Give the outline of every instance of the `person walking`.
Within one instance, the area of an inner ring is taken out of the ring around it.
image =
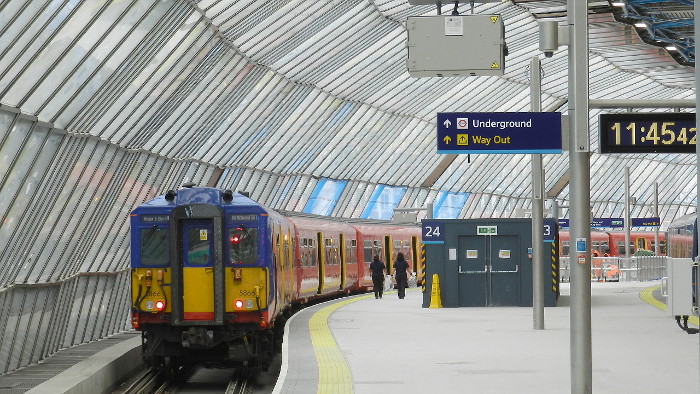
[[[382,298],[383,290],[384,284],[383,286],[384,278],[385,264],[379,260],[379,256],[375,255],[372,262],[370,263],[369,270],[370,268],[373,284],[373,288],[376,299]]]
[[[406,261],[403,253],[400,252],[397,254],[397,258],[393,265],[394,271],[394,276],[397,284],[398,294],[399,299],[403,299],[405,296],[405,289],[407,285],[407,282],[409,265]]]

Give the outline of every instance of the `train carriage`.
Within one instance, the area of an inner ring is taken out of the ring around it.
[[[296,284],[299,290],[297,296],[300,302],[304,302],[322,295],[338,292],[349,293],[357,289],[357,265],[356,254],[351,248],[356,244],[357,234],[355,229],[349,225],[328,220],[299,217],[289,218],[294,223],[296,230],[296,237],[300,240],[296,253],[297,269],[299,273]]]
[[[131,307],[133,328],[142,331],[142,351],[146,365],[169,371],[184,363],[214,363],[224,365],[244,365],[265,369],[281,345],[284,323],[294,306],[318,299],[324,299],[367,289],[359,283],[373,254],[379,252],[390,265],[398,252],[403,252],[414,267],[420,240],[420,229],[416,226],[407,227],[371,224],[355,226],[338,219],[295,216],[289,217],[269,209],[240,194],[212,188],[187,187],[169,192],[137,207],[131,214]],[[370,245],[368,254],[362,248],[366,242]],[[362,258],[369,256],[366,266]]]
[[[393,264],[399,252],[403,253],[412,270],[420,279],[422,270],[419,260],[420,254],[420,228],[391,225],[366,225],[354,224],[358,232],[358,245],[361,249],[359,255],[362,259],[359,266],[360,288],[366,290],[373,287],[369,266],[374,255],[378,255],[387,267],[387,273],[392,273]]]
[[[291,275],[290,244],[283,245],[283,234],[291,234],[292,222],[241,195],[209,188],[185,188],[159,197],[136,208],[131,214],[132,238],[132,325],[142,331],[144,358],[149,366],[162,367],[189,362],[214,361],[225,363],[257,361],[265,367],[274,345],[271,328],[274,319],[291,300],[291,293],[287,293],[283,273]]]

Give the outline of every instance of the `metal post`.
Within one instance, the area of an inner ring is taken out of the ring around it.
[[[658,209],[658,182],[654,182],[654,217],[660,217]],[[660,255],[659,232],[659,227],[655,227],[654,240],[655,244],[654,249],[655,254],[658,256]]]
[[[542,330],[544,327],[544,287],[543,232],[544,201],[543,197],[544,191],[544,172],[541,154],[532,154],[532,169],[532,246],[533,250],[532,259],[532,263],[533,309],[533,328]],[[541,112],[541,88],[540,59],[536,56],[531,58],[530,69],[531,85],[530,83],[531,112]]]
[[[624,221],[625,243],[625,257],[629,258],[631,253],[630,248],[630,240],[631,236],[630,231],[631,222],[630,203],[630,188],[629,167],[625,167],[624,178]]]
[[[426,219],[433,219],[433,211],[434,207],[433,203],[428,203],[427,206],[427,210]]]
[[[570,168],[570,238],[573,248],[571,268],[570,291],[570,304],[571,392],[575,394],[592,394],[592,361],[590,275],[591,270],[590,249],[590,171],[589,143],[588,76],[589,63],[588,54],[588,1],[568,0],[568,22],[570,27],[569,54],[569,90],[570,148],[569,158]]]
[[[697,196],[696,200],[697,204],[696,212],[700,212],[700,144],[696,144],[696,174]],[[694,26],[700,26],[700,1],[694,1]],[[696,92],[700,91],[700,68],[696,67],[695,69],[696,85]],[[696,113],[700,113],[700,106],[696,99]],[[697,29],[695,29],[694,34],[694,43],[697,38]],[[700,236],[698,242],[700,247]],[[696,119],[696,129],[697,127],[697,117]],[[700,357],[700,350],[699,355]],[[700,374],[700,368],[699,371]]]

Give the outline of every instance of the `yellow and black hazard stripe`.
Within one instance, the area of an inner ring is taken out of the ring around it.
[[[552,290],[555,294],[559,295],[559,266],[558,245],[558,241],[555,237],[555,241],[551,245],[551,270]]]
[[[426,245],[423,243],[421,243],[421,276],[422,290],[423,294],[425,292],[426,284],[425,275],[426,277]]]

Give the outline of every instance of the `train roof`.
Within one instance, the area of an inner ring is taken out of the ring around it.
[[[368,225],[373,226],[382,225],[392,227],[415,227],[419,229],[420,225],[416,223],[398,223],[389,221],[372,219],[351,218],[339,217],[334,217],[304,213],[292,211],[280,211],[281,214],[293,220],[296,218],[303,218],[329,221],[340,222],[356,226]]]
[[[268,208],[239,193],[208,187],[185,187],[183,188],[160,195],[151,200],[145,202],[135,209],[135,212],[141,209],[146,209],[162,207],[165,208],[180,205],[203,204],[211,204],[221,206],[234,206],[238,208],[248,208],[252,210],[262,210],[267,212]],[[232,201],[225,201],[225,193],[230,193]],[[165,196],[174,191],[173,199],[170,200]]]
[[[697,215],[697,213],[693,213],[691,214],[685,215],[678,218],[674,220],[669,224],[668,229],[685,227],[694,225]]]

